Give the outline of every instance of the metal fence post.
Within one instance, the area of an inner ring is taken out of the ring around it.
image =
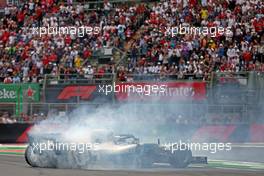
[[[31,102],[30,104],[30,116],[32,116],[33,112],[33,106]]]

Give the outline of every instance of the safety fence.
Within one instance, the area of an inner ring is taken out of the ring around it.
[[[69,118],[75,118],[74,114],[77,112],[82,112],[82,115],[87,115],[87,118],[97,112],[104,111],[104,108],[108,109],[110,113],[116,113],[119,115],[135,114],[139,119],[145,119],[149,117],[150,119],[155,120],[155,119],[173,123],[190,124],[246,124],[251,123],[249,116],[250,111],[248,110],[246,105],[212,105],[205,103],[160,103],[122,103],[111,104],[89,103],[23,103],[23,111],[16,117],[11,115],[15,114],[16,108],[16,103],[10,103],[8,104],[0,104],[0,117],[6,120],[1,123],[11,123],[15,122],[19,123],[36,122],[48,118],[68,115]],[[256,122],[256,119],[251,120]]]

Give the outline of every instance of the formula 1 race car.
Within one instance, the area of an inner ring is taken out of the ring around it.
[[[25,152],[25,157],[26,161],[30,166],[35,167],[60,168],[81,168],[85,169],[96,168],[129,168],[133,169],[154,167],[153,166],[158,163],[166,163],[176,168],[184,168],[193,163],[202,163],[207,164],[207,157],[193,157],[191,151],[187,149],[183,151],[174,151],[173,153],[157,143],[147,144],[140,144],[139,139],[131,135],[113,135],[107,136],[104,140],[101,136],[89,141],[96,142],[96,146],[90,146],[90,148],[81,151],[81,147],[72,147],[71,150],[65,149],[66,140],[63,141],[58,134],[50,134],[48,135],[34,135],[29,136],[29,144]],[[59,147],[58,146],[63,143],[65,148]],[[39,149],[45,146],[47,148]],[[47,146],[53,146],[48,148]]]

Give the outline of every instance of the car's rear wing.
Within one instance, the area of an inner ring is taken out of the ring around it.
[[[192,157],[191,164],[208,164],[207,157],[195,156],[197,157]]]

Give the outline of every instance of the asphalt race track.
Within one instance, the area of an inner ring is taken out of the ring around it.
[[[264,170],[245,169],[225,168],[220,168],[214,167],[216,168],[200,167],[192,167],[185,169],[156,168],[151,169],[137,170],[138,171],[132,170],[127,171],[121,170],[115,170],[117,171],[109,170],[84,170],[62,169],[56,169],[34,168],[28,166],[24,159],[24,155],[0,155],[0,175],[3,176],[214,176],[212,175],[219,176],[264,176]]]

